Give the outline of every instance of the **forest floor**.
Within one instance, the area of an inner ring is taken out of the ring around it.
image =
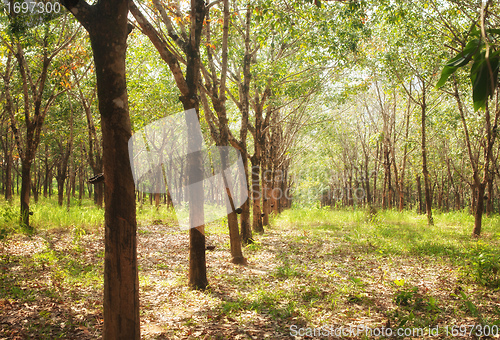
[[[422,216],[411,213],[381,213],[366,220],[363,212],[334,212],[317,209],[284,212],[263,235],[257,235],[255,243],[245,248],[244,253],[250,263],[246,267],[230,264],[229,239],[222,226],[207,227],[207,244],[216,245],[215,251],[207,251],[207,272],[211,288],[204,292],[192,291],[187,288],[188,255],[188,234],[168,220],[157,220],[140,224],[138,249],[140,270],[141,332],[143,339],[271,339],[340,338],[339,331],[344,330],[344,338],[359,339],[383,339],[390,328],[394,335],[399,328],[414,335],[406,338],[422,338],[445,339],[499,338],[500,316],[500,224],[498,218],[489,219],[485,224],[480,240],[470,238],[471,225],[462,215],[436,215],[436,227],[427,227]],[[100,339],[102,331],[103,228],[77,228],[42,229],[31,236],[20,234],[10,236],[0,247],[0,339]],[[488,332],[498,334],[492,337],[480,336]],[[422,328],[425,335],[418,334]]]

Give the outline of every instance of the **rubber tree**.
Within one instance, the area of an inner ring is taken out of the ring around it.
[[[205,83],[200,85],[200,92],[204,110],[205,118],[209,126],[212,137],[217,146],[221,146],[225,147],[229,145],[229,121],[226,108],[226,84],[228,68],[228,45],[229,23],[230,19],[229,10],[229,0],[223,0],[223,28],[221,53],[222,57],[221,63],[216,65],[214,58],[215,50],[215,46],[212,42],[211,30],[214,25],[211,25],[210,11],[207,11],[206,18],[206,29],[205,27],[206,40],[207,66],[202,68],[202,72]],[[230,239],[230,246],[232,258],[232,262],[236,264],[246,264],[247,262],[243,256],[240,235],[238,227],[238,218],[236,213],[233,209],[227,216]],[[220,154],[223,167],[226,168],[228,161],[224,151]],[[207,99],[207,95],[210,99],[211,107]],[[231,192],[227,190],[228,195],[230,198]],[[226,183],[231,179],[225,178]],[[220,75],[218,74],[217,69],[220,69]]]
[[[164,5],[157,0],[152,2],[160,15],[160,19],[167,28],[167,33],[170,41],[165,40],[158,30],[150,22],[132,0],[130,4],[130,10],[142,31],[154,45],[163,61],[167,64],[171,71],[181,95],[179,99],[185,111],[195,109],[199,120],[199,111],[200,101],[198,95],[198,86],[200,79],[200,46],[203,24],[207,9],[205,2],[201,0],[192,0],[190,5],[189,28],[176,33],[172,20],[166,12]],[[205,289],[208,285],[206,274],[206,263],[204,225],[193,225],[194,220],[200,221],[204,219],[202,206],[204,198],[190,192],[189,202],[190,210],[190,225],[189,237],[190,241],[189,252],[189,285],[194,289]],[[202,179],[202,158],[200,152],[193,152],[187,156],[187,164],[189,171],[189,183],[195,183]],[[196,135],[194,130],[197,124],[187,120],[188,142],[188,150],[200,150],[202,142],[190,137]],[[179,20],[184,20],[179,7],[174,3],[170,8],[176,13]],[[185,71],[180,66],[181,61],[186,64]],[[178,49],[183,52],[183,57],[179,56]]]
[[[93,53],[97,83],[97,93],[102,126],[103,166],[105,181],[105,250],[104,273],[104,305],[103,312],[104,318],[103,339],[140,339],[139,296],[139,284],[138,280],[135,193],[135,189],[129,156],[128,141],[131,136],[131,127],[128,106],[125,60],[129,30],[128,21],[128,0],[101,0],[92,5],[82,0],[65,0],[61,2],[86,29],[89,35]]]

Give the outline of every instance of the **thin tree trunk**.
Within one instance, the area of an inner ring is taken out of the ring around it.
[[[407,153],[408,143],[409,129],[410,117],[411,101],[412,100],[408,99],[408,104],[406,112],[405,135],[405,142],[404,146],[402,166],[401,173],[399,181],[399,194],[400,192],[399,201],[399,211],[403,211],[405,203],[405,198],[404,185],[406,165],[408,151]],[[411,86],[410,89],[411,92]]]
[[[422,162],[422,174],[424,178],[425,201],[426,205],[427,220],[429,225],[433,225],[432,208],[432,201],[431,194],[430,181],[429,174],[427,166],[427,160],[426,137],[426,101],[425,84],[423,84],[422,89],[421,118],[421,140]]]
[[[258,161],[255,156],[251,158],[252,167],[252,171],[251,175],[252,181],[252,191],[251,195],[252,199],[253,215],[253,222],[252,226],[254,232],[260,233],[264,232],[262,223],[261,210],[261,202],[260,179],[260,167]]]
[[[34,170],[32,179],[31,188],[35,204],[36,203],[38,203],[38,188],[39,179],[38,181],[39,175],[39,163],[38,163],[35,158],[34,163]]]
[[[476,205],[474,211],[474,226],[473,233],[476,237],[480,235],[481,231],[482,223],[482,217],[484,210],[484,203],[485,185],[481,182],[476,188]]]
[[[418,206],[418,214],[422,214],[423,212],[422,192],[421,187],[421,180],[419,175],[416,175],[417,188],[417,192]]]
[[[9,202],[12,198],[12,161],[13,163],[12,155],[11,153],[7,151],[7,153],[5,157],[6,162],[5,179],[5,199]]]
[[[493,187],[494,177],[495,177],[494,173],[491,173],[488,179],[487,186],[487,188],[488,192],[486,197],[485,197],[487,201],[486,204],[486,215],[490,217],[493,211],[493,196],[494,198],[493,191]]]
[[[30,222],[29,208],[30,198],[31,171],[31,160],[26,160],[21,162],[21,190],[20,194],[21,216],[21,225],[30,229],[32,229]]]
[[[49,166],[48,155],[48,146],[46,143],[45,148],[45,156],[44,160],[45,172],[43,188],[43,194],[46,199],[48,194],[49,176],[50,170]]]
[[[58,205],[61,206],[63,205],[64,193],[64,185],[66,178],[66,176],[59,176],[59,174],[57,178],[58,194]]]
[[[241,224],[241,240],[243,244],[249,244],[253,243],[252,235],[252,231],[250,223],[250,207],[249,203],[250,199],[249,196],[245,201],[241,208],[242,208],[240,226]],[[248,180],[249,176],[248,171],[248,158],[243,156],[243,163],[245,174],[245,178],[241,179],[240,184],[245,187],[247,192],[250,192],[248,185]]]

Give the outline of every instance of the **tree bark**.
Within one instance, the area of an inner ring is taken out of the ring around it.
[[[250,207],[249,203],[250,199],[249,196],[244,203],[241,208],[242,210],[240,223],[241,227],[240,226],[241,232],[241,240],[243,244],[249,244],[253,243],[252,232],[250,221]],[[251,192],[248,183],[249,174],[248,173],[248,158],[243,155],[243,163],[245,174],[245,178],[241,180],[240,185],[245,187],[247,190],[247,192]]]
[[[49,180],[50,174],[52,167],[53,166],[49,166],[48,153],[48,146],[46,143],[45,148],[44,168],[45,169],[44,174],[43,193],[43,195],[46,199],[48,195]]]
[[[269,226],[269,219],[271,199],[271,194],[272,190],[271,181],[272,180],[270,175],[271,171],[269,167],[269,163],[266,159],[266,163],[263,168],[262,177],[262,205],[262,220],[263,226]]]
[[[486,215],[489,216],[493,213],[493,196],[494,198],[493,191],[493,184],[495,177],[494,173],[492,172],[489,177],[488,180],[487,186],[488,192],[486,197],[485,195],[486,201],[487,199],[486,206]]]
[[[402,166],[401,173],[399,180],[399,211],[403,211],[405,204],[405,194],[404,187],[405,173],[408,151],[408,144],[410,118],[411,106],[411,101],[412,100],[408,99],[406,114],[405,131],[405,136]],[[411,92],[411,86],[410,89]]]
[[[12,158],[12,154],[9,152],[7,152],[6,159],[5,181],[5,200],[10,201],[12,198],[12,162],[13,162]]]
[[[254,232],[263,233],[264,231],[262,223],[261,208],[261,201],[260,178],[260,166],[258,161],[255,156],[251,158],[252,170],[251,177],[252,181],[251,192],[252,201],[253,217],[253,222],[252,227]]]
[[[4,175],[4,194],[5,200],[10,201],[12,198],[12,173],[13,159],[10,140],[10,133],[7,125],[5,136],[5,140],[0,139],[4,153],[5,170]]]
[[[230,241],[230,246],[232,258],[232,262],[236,264],[246,264],[247,262],[243,255],[241,246],[241,242],[238,227],[238,220],[233,201],[232,195],[229,189],[233,187],[232,183],[228,177],[227,179],[223,173],[224,179],[224,183],[228,197],[231,211],[228,215],[228,222]],[[222,170],[228,168],[229,164],[227,152],[221,152]]]
[[[128,144],[131,133],[125,75],[125,61],[127,32],[127,1],[120,1],[114,6],[110,3],[103,7],[108,19],[97,22],[90,35],[92,43],[98,86],[98,93],[103,139],[103,166],[105,177],[105,252],[104,307],[104,339],[140,339],[139,302],[139,290],[137,260],[136,216],[133,178],[129,159]]]
[[[104,319],[103,336],[104,340],[117,339],[140,339],[139,296],[139,289],[137,259],[136,216],[134,184],[129,157],[128,142],[131,136],[131,126],[129,117],[125,62],[128,31],[128,0],[100,1],[91,6],[82,0],[63,0],[62,4],[68,8],[89,33],[94,57],[103,140],[103,166],[105,177],[105,240],[104,283]]]
[[[22,161],[21,168],[21,190],[20,194],[21,214],[21,225],[31,229],[29,215],[30,190],[31,180],[30,174],[31,172],[31,160]]]
[[[422,89],[422,103],[420,104],[421,108],[421,141],[422,163],[422,174],[424,178],[424,187],[425,195],[426,211],[427,215],[428,225],[433,225],[432,208],[432,202],[429,173],[427,166],[427,160],[426,137],[426,101],[425,84],[423,84]]]
[[[199,193],[190,190],[188,194],[190,213],[190,230],[189,285],[194,289],[204,290],[208,285],[208,281],[206,275],[206,264],[205,245],[204,224],[200,224],[204,220],[203,211],[203,203],[204,197],[203,192]],[[199,122],[199,100],[197,94],[200,71],[200,57],[199,50],[202,26],[205,16],[205,2],[201,0],[191,0],[191,12],[193,27],[194,28],[191,32],[191,38],[186,48],[187,67],[186,71],[185,82],[188,90],[180,98],[185,111],[195,109]],[[193,152],[187,155],[187,159],[189,183],[196,183],[203,179],[203,162],[201,153],[197,152]],[[201,139],[192,137],[200,133],[197,129],[198,125],[191,121],[187,121],[188,141],[188,150],[201,150]]]
[[[417,190],[418,208],[418,214],[422,214],[423,212],[423,208],[421,184],[421,180],[419,175],[416,175]]]
[[[484,203],[485,185],[481,182],[476,188],[476,203],[474,211],[474,224],[473,235],[477,237],[481,234],[482,222],[482,217],[484,210]]]
[[[70,138],[70,141],[68,141],[64,149],[62,148],[62,144],[60,141],[59,144],[61,152],[61,158],[57,166],[57,173],[56,177],[58,188],[58,205],[61,206],[63,205],[64,191],[64,185],[66,180],[68,176],[68,162],[71,152],[72,138]]]

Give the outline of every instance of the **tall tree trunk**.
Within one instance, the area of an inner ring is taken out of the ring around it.
[[[71,168],[70,176],[71,190],[71,195],[72,197],[76,197],[76,172],[74,168],[74,165],[72,165]]]
[[[136,215],[133,178],[129,159],[128,144],[131,133],[125,75],[125,60],[127,32],[127,1],[117,1],[118,9],[111,3],[101,3],[108,15],[108,20],[96,22],[95,34],[90,34],[93,49],[98,85],[98,93],[103,139],[103,166],[105,177],[105,233],[104,308],[104,339],[140,339],[139,302],[139,290],[137,260]]]
[[[63,4],[70,10],[89,32],[94,57],[103,140],[103,166],[105,177],[105,250],[104,273],[104,319],[103,336],[104,340],[117,339],[140,339],[139,296],[139,289],[137,259],[136,216],[134,182],[129,158],[128,141],[131,136],[131,126],[129,117],[125,62],[128,31],[128,0],[99,1],[92,6],[81,0],[62,0]]]
[[[254,155],[251,159],[252,169],[251,175],[252,181],[252,192],[251,192],[253,212],[253,231],[260,233],[264,232],[262,223],[261,208],[261,201],[260,178],[260,167],[258,159]]]
[[[12,164],[13,160],[11,152],[7,151],[5,157],[6,164],[5,177],[5,199],[9,202],[12,198]]]
[[[32,178],[31,189],[35,203],[38,203],[38,174],[39,170],[38,163],[35,158],[34,163],[34,169]]]
[[[190,40],[186,48],[187,67],[185,79],[187,90],[180,99],[186,112],[194,108],[199,122],[199,102],[197,94],[200,71],[200,56],[199,49],[201,38],[202,25],[204,21],[206,8],[204,0],[191,0],[191,17],[192,29],[190,33]],[[202,191],[200,194],[190,190],[189,194],[190,220],[190,253],[189,284],[194,289],[205,289],[208,285],[206,274],[205,239],[204,230],[204,224],[199,224],[204,222],[203,207],[204,196]],[[201,153],[195,152],[188,154],[187,159],[189,183],[195,183],[203,180],[203,161]],[[199,124],[189,120],[187,122],[188,140],[188,150],[201,150],[202,138],[195,138],[201,131],[197,131]]]
[[[425,200],[428,225],[433,225],[432,208],[432,202],[429,173],[427,166],[427,160],[426,137],[426,103],[425,84],[423,84],[422,89],[421,118],[421,140],[422,162],[422,173],[424,180]]]
[[[61,142],[59,142],[59,146],[61,151],[61,158],[57,167],[57,174],[56,178],[58,186],[58,202],[59,206],[63,206],[64,191],[64,187],[66,180],[68,177],[68,163],[71,152],[72,142],[72,138],[71,136],[64,149]],[[70,182],[68,182],[68,187],[70,186]]]
[[[9,131],[8,123],[6,127],[5,139],[5,143],[1,144],[4,150],[4,156],[6,164],[5,175],[5,200],[11,200],[13,191],[12,182],[12,169],[13,165],[12,148],[11,140],[10,136],[15,133]],[[12,72],[11,64],[12,58],[12,52],[9,52],[7,58],[5,70],[5,74],[0,75],[3,79],[4,83],[4,92],[6,101],[5,106],[5,110],[8,115],[12,118],[13,114],[13,103],[12,98],[10,94],[10,80]],[[10,127],[15,129],[15,124],[11,120]],[[0,142],[2,141],[0,138]]]
[[[263,176],[263,188],[262,193],[263,191],[262,212],[262,220],[263,226],[268,226],[269,224],[269,219],[270,209],[271,199],[270,195],[272,191],[272,189],[269,182],[266,182],[266,180]]]
[[[58,205],[61,206],[63,205],[64,193],[64,184],[66,180],[66,176],[62,176],[58,175],[56,179],[57,180],[58,192]]]
[[[250,5],[248,5],[246,12],[243,34],[245,49],[242,65],[243,81],[238,81],[238,101],[233,94],[231,97],[241,113],[240,141],[234,139],[230,140],[232,146],[239,150],[242,154],[243,165],[245,174],[245,178],[241,178],[240,184],[243,190],[246,186],[246,192],[250,194],[250,177],[248,171],[248,166],[249,154],[247,148],[247,137],[249,126],[249,105],[251,73],[250,72],[251,61],[253,56],[250,45],[251,16],[253,11]],[[252,234],[252,230],[250,224],[250,197],[247,198],[241,208],[241,240],[243,244],[248,244],[253,243]]]
[[[363,185],[365,189],[366,193],[366,201],[370,206],[372,203],[372,199],[370,187],[370,174],[368,169],[369,163],[369,155],[367,151],[365,151],[365,147],[363,147],[365,156],[364,173],[365,171],[365,180],[363,181]]]
[[[184,42],[183,47],[186,62],[185,77],[174,52],[170,50],[168,45],[140,11],[134,3],[130,1],[130,10],[143,31],[149,38],[171,70],[177,85],[181,93],[180,100],[186,112],[194,108],[199,120],[199,107],[198,88],[200,72],[200,47],[201,37],[206,8],[204,0],[191,0],[190,26],[188,39]],[[190,253],[189,284],[193,289],[204,289],[209,285],[206,276],[205,243],[204,225],[196,224],[203,219],[203,196],[195,195],[189,192],[190,220],[191,225],[190,232]],[[190,182],[197,178],[202,178],[202,160],[201,153],[195,152],[188,155],[189,174]],[[196,129],[199,125],[187,120],[189,150],[195,150],[201,142],[195,141]]]
[[[376,148],[375,161],[375,165],[373,185],[372,195],[373,199],[373,204],[376,205],[377,203],[377,181],[378,177],[379,167],[380,162],[378,161],[379,157],[380,149],[380,142],[377,141]]]
[[[242,206],[241,219],[240,223],[241,227],[241,239],[243,244],[249,244],[253,243],[252,235],[252,231],[250,223],[250,203],[249,205],[250,198],[248,197],[245,202]],[[248,158],[243,155],[243,163],[245,174],[245,178],[241,179],[240,185],[244,186],[247,190],[247,192],[250,192],[250,189],[248,185],[248,180],[249,176],[248,171]]]
[[[189,219],[190,223],[189,236],[190,240],[189,257],[189,284],[191,288],[203,290],[208,286],[208,282],[206,274],[205,233],[204,235],[204,194],[202,190],[190,190],[187,191],[187,195],[189,206]],[[197,183],[203,180],[203,160],[200,152],[192,152],[187,155],[187,172],[189,183]],[[201,150],[202,138],[195,138],[201,133],[196,129],[199,126],[186,117],[188,140],[188,150]],[[194,100],[183,97],[182,100],[186,112],[192,108],[196,111],[198,121],[199,116],[197,104]],[[196,97],[196,86],[193,81],[193,94],[190,98]]]
[[[487,187],[488,192],[486,197],[485,198],[487,199],[486,206],[486,215],[489,216],[492,214],[493,210],[493,196],[494,198],[493,191],[493,185],[495,174],[492,172],[488,178]]]
[[[408,150],[407,152],[408,147],[409,127],[410,120],[411,104],[411,99],[409,98],[406,112],[405,133],[405,141],[404,146],[402,166],[401,173],[399,181],[399,211],[403,211],[405,203],[405,198],[404,185],[406,165]],[[411,92],[411,86],[410,89]]]
[[[473,235],[477,237],[478,236],[479,236],[481,232],[482,222],[482,217],[484,210],[484,203],[485,185],[484,183],[480,183],[476,188],[476,203],[474,211],[474,224]]]
[[[30,198],[31,171],[31,160],[23,160],[21,163],[21,190],[20,194],[21,216],[21,225],[30,229],[32,229],[30,222],[29,208]]]
[[[45,169],[44,174],[43,193],[43,195],[46,199],[48,194],[49,178],[49,174],[51,169],[49,168],[48,153],[48,146],[46,143],[45,148],[44,168]]]
[[[246,264],[247,262],[242,253],[241,243],[238,226],[238,220],[237,215],[235,211],[234,201],[231,192],[229,188],[233,188],[233,184],[230,178],[227,178],[223,173],[226,190],[230,206],[228,207],[231,211],[228,215],[228,222],[230,241],[230,247],[232,258],[232,262],[236,264]],[[227,151],[224,150],[220,152],[222,167],[222,172],[229,167],[229,161]]]
[[[84,189],[83,171],[82,167],[80,167],[78,172],[79,186],[78,184],[79,190],[78,189],[79,194],[78,199],[81,201],[83,199],[84,193],[85,187]]]
[[[418,208],[418,214],[422,214],[423,212],[423,205],[422,196],[421,183],[421,179],[419,175],[416,175],[417,190]]]
[[[68,176],[67,190],[66,195],[67,203],[66,201],[67,209],[69,211],[71,203],[71,198],[72,184],[72,180],[71,169],[70,172],[70,176]]]

